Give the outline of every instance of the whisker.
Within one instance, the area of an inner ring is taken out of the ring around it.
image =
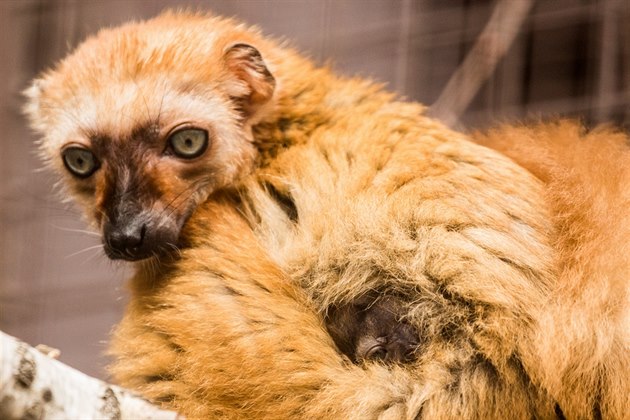
[[[184,194],[194,188],[196,189],[199,184],[201,184],[206,181],[205,179],[201,179],[192,183],[192,184],[185,188],[167,204],[166,205],[164,209],[166,210],[167,209],[177,200]],[[190,195],[186,197],[186,198],[190,197]]]
[[[120,117],[126,118],[132,122],[133,124],[133,126],[137,127],[141,125],[142,121],[138,118],[134,116],[133,115],[133,114],[130,115],[125,112],[124,109],[120,109],[119,113]]]
[[[84,253],[90,251],[97,249],[101,249],[103,248],[103,244],[99,244],[97,245],[91,246],[78,251],[66,256],[65,255],[65,259],[68,259],[73,257]]]
[[[167,85],[163,84],[163,89],[158,110],[156,121],[158,126],[160,125],[160,117],[161,119],[163,105],[166,91],[166,86]]]
[[[182,255],[182,253],[180,249],[177,245],[174,244],[169,242],[165,242],[165,246],[174,250],[178,255],[180,258]]]
[[[158,227],[162,226],[170,220],[170,216],[184,204],[188,202],[188,198],[199,191],[204,187],[208,185],[208,181],[203,179],[195,182],[183,190],[172,200],[167,204],[157,217],[161,221],[158,223]],[[180,199],[182,199],[179,203],[173,204]]]
[[[151,118],[151,114],[146,97],[144,93],[138,84],[134,76],[133,80],[132,78],[134,84],[136,85],[141,96],[145,107],[146,115],[146,117],[150,122]]]
[[[152,257],[151,261],[154,265],[155,263],[155,270],[157,271],[158,268],[161,264],[161,260],[160,262],[159,254],[155,251],[151,251]]]
[[[108,215],[102,210],[98,208],[96,208],[96,212],[101,216],[102,216],[105,221],[108,222],[110,221],[110,219]]]
[[[100,239],[101,235],[98,233],[90,230],[84,229],[79,229],[67,228],[60,226],[52,224],[51,226],[62,231],[67,232],[78,233],[85,234],[89,236],[99,237]]]
[[[94,252],[94,253],[83,261],[82,264],[85,264],[92,261],[99,256],[104,255],[98,252]]]

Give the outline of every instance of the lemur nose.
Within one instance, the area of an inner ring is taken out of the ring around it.
[[[147,256],[143,247],[147,231],[147,227],[146,223],[138,222],[131,222],[118,225],[109,224],[106,228],[104,233],[105,239],[105,249],[108,255],[112,258],[120,258],[128,260],[136,260],[144,258]]]

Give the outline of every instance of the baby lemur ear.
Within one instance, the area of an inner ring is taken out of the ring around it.
[[[276,84],[275,79],[268,69],[259,51],[254,47],[245,43],[235,43],[226,48],[224,54],[224,59],[228,69],[235,75],[237,79],[243,83],[239,88],[234,90],[231,94],[236,101],[238,106],[244,113],[244,118],[249,118],[263,105],[267,103],[272,97]]]

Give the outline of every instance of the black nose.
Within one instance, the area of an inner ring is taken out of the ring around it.
[[[140,220],[125,223],[115,224],[109,223],[105,224],[104,233],[105,251],[110,258],[115,259],[123,259],[133,261],[142,259],[150,256],[150,250],[147,246],[147,224]]]

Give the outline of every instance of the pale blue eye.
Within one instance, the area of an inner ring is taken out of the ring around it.
[[[208,134],[205,130],[197,129],[182,129],[171,135],[168,140],[171,148],[175,155],[181,158],[190,159],[197,157],[203,154],[207,148],[208,144]]]
[[[86,178],[90,176],[100,167],[94,155],[90,150],[82,147],[73,146],[65,148],[62,152],[62,158],[67,169],[76,176],[82,178]]]

